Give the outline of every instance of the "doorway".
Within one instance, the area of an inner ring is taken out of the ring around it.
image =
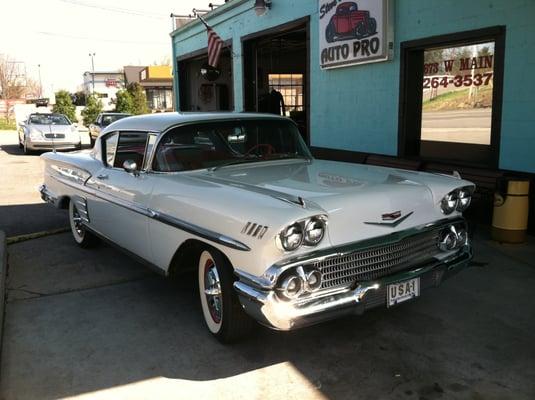
[[[220,59],[218,65],[219,75],[210,80],[204,77],[201,71],[208,61],[207,54],[207,48],[194,53],[180,57],[177,61],[177,67],[179,79],[179,111],[197,111],[201,112],[222,111],[229,111],[234,109],[233,96],[233,86],[232,53],[229,45],[221,51]]]
[[[244,111],[270,113],[288,117],[295,121],[306,143],[309,143],[309,31],[309,22],[306,18],[242,38],[244,59]]]

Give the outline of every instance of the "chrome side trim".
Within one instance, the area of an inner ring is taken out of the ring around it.
[[[219,233],[212,231],[157,211],[137,205],[114,196],[95,190],[88,189],[86,186],[79,185],[56,176],[51,176],[55,179],[73,188],[108,202],[127,209],[176,228],[225,246],[231,248],[242,251],[250,251],[251,249],[243,243]]]
[[[446,224],[452,224],[466,221],[462,217],[460,218],[445,218],[426,224],[374,238],[364,240],[335,247],[331,247],[314,251],[283,260],[270,266],[262,276],[255,276],[236,268],[235,273],[240,279],[244,279],[261,289],[270,290],[274,288],[280,275],[287,270],[305,263],[309,263],[318,262],[330,257],[339,256],[343,256],[358,251],[360,251],[380,245],[386,245],[395,243],[407,237],[434,229]]]
[[[165,224],[193,234],[223,245],[237,250],[246,251],[252,250],[245,244],[229,237],[207,229],[198,226],[163,213],[160,213],[151,209],[147,209],[152,218]]]

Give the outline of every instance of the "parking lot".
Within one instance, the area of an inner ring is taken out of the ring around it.
[[[113,399],[126,398],[144,399],[219,398],[263,399],[268,398],[301,399],[533,399],[535,395],[535,308],[532,293],[535,283],[535,239],[523,245],[501,245],[490,240],[487,227],[476,228],[474,266],[414,301],[389,310],[382,309],[293,332],[277,332],[259,327],[248,341],[225,347],[211,337],[203,324],[194,275],[167,280],[151,272],[113,248],[103,244],[92,250],[78,249],[68,232],[58,233],[68,225],[67,214],[42,203],[36,189],[40,181],[42,165],[38,155],[24,156],[18,148],[15,133],[0,132],[0,227],[9,238],[39,232],[44,236],[8,245],[9,264],[0,379],[0,399],[46,399],[69,398]]]

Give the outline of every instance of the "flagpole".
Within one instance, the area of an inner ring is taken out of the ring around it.
[[[207,29],[213,29],[207,23],[201,16],[197,11],[194,7],[193,12]],[[232,56],[233,57],[237,57],[235,53],[233,52],[231,47],[223,40],[223,43],[224,47],[228,49]]]

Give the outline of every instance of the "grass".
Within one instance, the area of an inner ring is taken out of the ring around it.
[[[0,130],[16,130],[16,122],[13,120],[6,119],[4,118],[0,118]]]
[[[430,111],[457,110],[461,109],[484,108],[492,106],[492,89],[489,85],[484,87],[480,87],[475,101],[469,101],[469,89],[467,89],[452,91],[439,95],[432,99],[423,102],[423,111]]]

